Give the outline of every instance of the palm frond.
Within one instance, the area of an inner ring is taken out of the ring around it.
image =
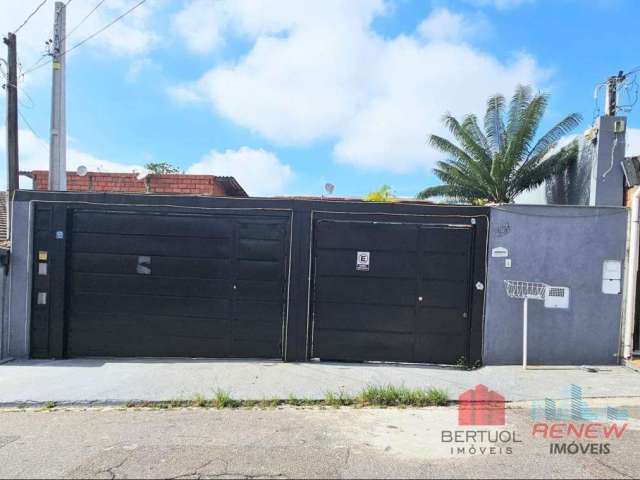
[[[461,125],[471,136],[478,144],[482,146],[489,156],[491,155],[491,151],[488,140],[484,133],[479,126],[477,117],[473,114],[469,114],[464,117]]]
[[[428,187],[419,192],[416,196],[419,199],[428,199],[434,197],[450,197],[453,190],[453,187],[449,185],[438,185],[436,186]]]
[[[518,125],[518,129],[510,133],[509,140],[502,167],[500,179],[508,179],[513,173],[513,171],[521,161],[525,160],[535,135],[541,119],[543,116],[548,103],[548,96],[545,94],[538,94],[528,103],[516,121]]]
[[[484,119],[484,126],[488,142],[492,151],[494,152],[499,151],[502,147],[505,136],[505,129],[503,119],[505,103],[505,98],[501,95],[497,94],[489,98]]]
[[[484,158],[480,161],[476,161],[468,154],[463,150],[448,140],[432,134],[429,139],[429,144],[442,152],[450,155],[453,159],[457,160],[456,165],[467,170],[484,182],[492,184],[493,180],[490,173],[490,163],[487,158]]]
[[[511,183],[511,187],[509,193],[512,198],[524,191],[529,190],[537,187],[547,180],[565,171],[571,163],[576,161],[579,153],[579,145],[576,139],[573,142],[536,164],[531,162],[521,167]]]
[[[427,189],[420,193],[420,198],[431,196],[444,196],[475,202],[491,201],[504,203],[509,202],[522,191],[534,188],[546,180],[566,170],[577,157],[577,144],[572,144],[552,155],[548,155],[555,144],[580,123],[580,116],[576,114],[568,115],[542,136],[536,140],[538,127],[547,107],[549,96],[543,93],[533,95],[530,87],[518,86],[509,104],[508,112],[505,113],[505,98],[501,95],[495,95],[489,98],[484,118],[484,133],[480,128],[476,115],[466,115],[461,122],[448,113],[444,116],[443,121],[451,133],[453,140],[434,135],[429,137],[430,145],[448,156],[447,160],[438,162],[432,172],[445,184]]]
[[[506,127],[508,135],[513,135],[520,127],[520,123],[522,119],[522,115],[529,105],[532,100],[532,92],[530,86],[518,85],[514,94],[510,102],[507,125]]]
[[[537,157],[542,158],[561,138],[569,133],[579,125],[582,120],[582,116],[577,113],[573,113],[568,115],[553,127],[538,140],[529,153],[526,160],[534,159]]]
[[[443,118],[443,122],[447,127],[454,137],[469,154],[474,160],[485,163],[491,161],[490,155],[473,137],[468,131],[464,129],[457,119],[450,114],[446,114]]]

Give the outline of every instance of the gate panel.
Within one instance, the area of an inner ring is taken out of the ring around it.
[[[72,230],[68,261],[69,299],[67,310],[67,356],[252,357],[282,358],[282,331],[288,245],[286,220],[266,217],[219,215],[163,214],[92,211],[75,211],[72,220]]]
[[[312,357],[330,360],[369,360],[438,363],[456,363],[460,357],[468,358],[470,314],[469,309],[469,285],[474,228],[467,226],[435,225],[321,220],[315,223]],[[357,252],[370,252],[369,270],[356,268]]]

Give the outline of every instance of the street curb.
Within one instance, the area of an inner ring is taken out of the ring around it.
[[[144,406],[148,404],[170,402],[165,400],[134,400],[124,401],[120,400],[54,401],[27,401],[0,402],[0,410],[13,409],[43,409],[66,408],[97,408],[120,407],[130,409],[140,408],[161,409],[151,406]],[[423,409],[432,408],[455,407],[459,404],[458,400],[450,400],[447,405],[418,407],[406,406],[341,406],[340,408],[375,409]],[[584,401],[599,402],[612,402],[623,403],[627,401],[640,401],[640,395],[631,395],[627,396],[609,396],[583,397]],[[545,399],[535,399],[531,400],[505,400],[505,408],[530,408],[534,402],[538,402]],[[270,408],[287,407],[302,408],[314,408],[318,407],[335,408],[334,406],[318,405],[278,405]],[[187,408],[208,409],[219,409],[214,407],[203,407],[196,405],[188,405],[186,406],[172,407],[167,409]],[[225,407],[220,409],[252,408],[254,407]],[[553,400],[570,400],[567,398],[556,398]],[[284,402],[288,399],[278,399]]]

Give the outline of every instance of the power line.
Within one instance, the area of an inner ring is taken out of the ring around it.
[[[84,39],[70,48],[61,53],[59,56],[63,56],[79,47],[85,43],[92,39],[112,26],[123,18],[146,2],[146,0],[140,0],[139,2],[107,24]],[[52,55],[50,54],[44,54],[33,66],[22,72],[23,77],[28,74],[43,67],[51,64],[51,60],[41,63],[43,58],[45,58]],[[94,9],[100,6],[101,1]],[[69,35],[68,33],[65,38]]]
[[[60,55],[65,55],[69,53],[82,45],[95,37],[109,28],[123,18],[140,6],[147,1],[145,0],[141,0],[135,5],[107,24],[103,27],[87,37],[83,40],[68,49]]]
[[[20,31],[20,29],[24,27],[30,20],[40,9],[47,1],[48,0],[43,0],[28,16],[23,22],[13,33],[16,34]]]
[[[50,56],[47,54],[43,54],[37,62],[26,70],[22,72],[21,73],[22,77],[51,63],[51,59],[50,58],[44,63],[42,63],[42,60]]]
[[[66,34],[65,39],[69,37],[74,32],[96,11],[106,0],[100,0],[93,8],[92,10],[88,12],[82,20]],[[71,0],[69,0],[68,4]]]
[[[30,123],[24,115],[19,109],[18,112],[20,117],[27,126],[34,136],[39,139],[42,139],[42,137],[37,134],[34,129]]]

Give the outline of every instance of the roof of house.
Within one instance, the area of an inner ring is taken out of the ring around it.
[[[216,176],[216,180],[224,185],[225,185],[225,191],[229,192],[229,196],[240,197],[247,197],[249,196],[243,188],[237,181],[233,176]]]
[[[149,174],[141,178],[134,172],[119,173],[105,172],[89,172],[81,176],[74,172],[67,172],[67,191],[76,191],[142,193],[221,196],[236,197],[249,197],[234,177],[228,176],[177,174]],[[49,172],[44,170],[37,170],[30,172],[19,172],[23,175],[33,179],[33,190],[47,190]]]

